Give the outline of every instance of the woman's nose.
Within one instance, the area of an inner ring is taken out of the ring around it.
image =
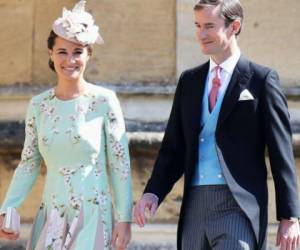
[[[72,55],[71,55],[67,57],[68,61],[68,62],[73,63],[74,63],[76,62],[76,58]]]

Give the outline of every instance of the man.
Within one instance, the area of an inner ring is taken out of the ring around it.
[[[209,62],[184,72],[180,77],[164,138],[151,177],[148,182],[143,195],[134,208],[134,214],[137,224],[141,226],[145,225],[145,208],[150,209],[152,215],[179,178],[184,174],[184,193],[178,228],[178,249],[219,249],[224,250],[247,249],[266,249],[267,207],[268,200],[267,183],[267,172],[265,160],[265,150],[267,146],[276,190],[277,218],[280,221],[277,242],[281,250],[294,249],[299,245],[299,205],[289,117],[286,101],[280,89],[278,75],[274,70],[255,64],[241,55],[237,42],[237,37],[241,30],[243,18],[243,10],[239,0],[200,0],[194,8],[197,37],[203,53],[210,56]]]

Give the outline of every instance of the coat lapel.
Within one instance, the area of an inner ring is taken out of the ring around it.
[[[251,78],[252,74],[251,70],[250,72],[249,62],[245,57],[241,56],[235,68],[228,86],[224,97],[220,112],[218,121],[217,128],[225,121],[228,116],[232,111],[239,98],[241,91],[246,88]]]
[[[200,119],[202,111],[202,103],[205,86],[207,75],[209,68],[209,62],[207,62],[195,72],[193,79],[192,85],[190,89],[190,103],[191,111],[190,109],[191,129],[192,133],[193,133],[192,137],[197,143],[198,137],[198,136],[202,128],[200,126]]]
[[[186,173],[186,178],[185,185],[189,185],[191,183],[191,179],[198,156],[198,140],[201,129],[200,125],[201,121],[200,119],[202,111],[202,103],[205,86],[207,75],[209,68],[209,62],[208,62],[196,68],[193,72],[193,75],[191,76],[189,81],[185,82],[185,86],[187,90],[186,93],[187,93],[184,106],[186,110],[184,120],[187,123],[185,127],[189,128],[185,133],[193,150],[192,150],[191,159],[190,157],[191,163],[188,165],[190,169]]]

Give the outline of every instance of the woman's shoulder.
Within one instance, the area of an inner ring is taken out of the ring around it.
[[[53,99],[54,95],[54,88],[50,88],[52,89],[48,89],[32,97],[30,102],[32,103],[30,104],[39,104],[45,101]]]
[[[54,96],[54,90],[53,88],[45,91],[32,97],[29,102],[27,109],[27,114],[35,114],[37,115],[39,113],[40,109],[47,106],[47,101],[52,99]]]
[[[89,83],[88,88],[88,93],[93,96],[97,98],[102,99],[108,102],[116,98],[116,93],[112,90],[104,87]]]

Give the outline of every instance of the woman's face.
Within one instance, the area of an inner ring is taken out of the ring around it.
[[[55,43],[52,50],[49,50],[50,57],[54,64],[55,70],[59,78],[63,78],[66,80],[77,80],[83,77],[83,74],[86,67],[87,62],[89,58],[88,48],[85,46],[71,42],[60,37],[55,37]]]

